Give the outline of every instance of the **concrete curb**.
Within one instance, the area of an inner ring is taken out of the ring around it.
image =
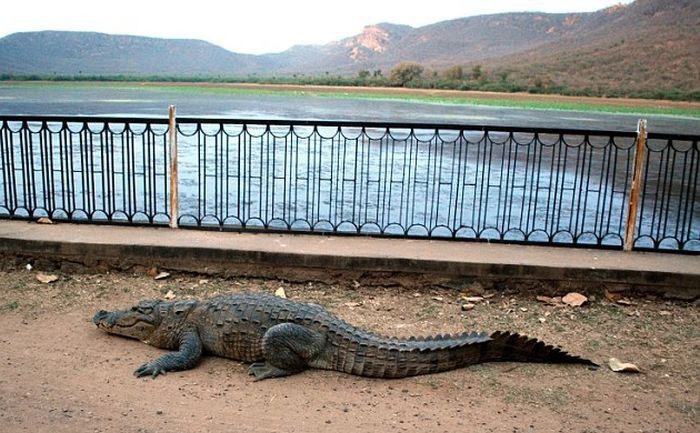
[[[604,287],[615,290],[628,289],[665,294],[686,299],[695,299],[700,295],[700,260],[699,256],[544,247],[437,241],[265,234],[248,234],[145,228],[65,224],[43,225],[18,221],[0,221],[0,255],[80,264],[89,268],[105,268],[128,269],[134,266],[156,267],[191,272],[276,278],[290,278],[295,269],[303,269],[315,279],[340,278],[379,275],[386,279],[402,274],[404,280],[413,278],[422,285],[428,282],[442,283],[470,279],[495,283],[519,283],[546,282],[554,288],[563,287],[599,290]]]

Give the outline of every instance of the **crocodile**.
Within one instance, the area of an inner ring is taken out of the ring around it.
[[[460,334],[401,339],[381,336],[356,327],[338,318],[319,305],[301,302],[261,293],[247,293],[220,296],[205,300],[180,300],[176,301],[146,300],[128,309],[112,312],[101,310],[94,315],[93,321],[98,328],[109,333],[136,339],[153,346],[173,351],[142,365],[134,373],[136,377],[150,376],[154,378],[169,371],[187,370],[195,367],[203,353],[250,363],[249,372],[257,380],[291,375],[309,368],[333,370],[366,377],[395,378],[441,372],[488,361],[505,361],[582,364],[596,366],[592,361],[573,355],[538,340],[510,332],[465,332]]]

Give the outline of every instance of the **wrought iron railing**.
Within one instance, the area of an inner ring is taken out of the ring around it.
[[[2,186],[0,190],[0,215],[20,218],[34,218],[46,216],[59,220],[140,223],[167,223],[169,219],[167,173],[168,150],[167,135],[167,120],[156,119],[55,117],[30,117],[0,116],[0,162],[2,166]]]
[[[650,134],[642,142],[635,132],[500,127],[430,124],[177,118],[177,145],[171,161],[168,119],[0,116],[0,159],[3,185],[0,189],[0,216],[15,218],[49,217],[66,220],[140,224],[167,224],[174,213],[169,210],[171,162],[177,167],[178,226],[222,229],[382,235],[574,245],[620,248],[624,245],[636,148],[640,143],[646,155],[641,172],[641,187],[632,241],[637,249],[700,251],[700,204],[698,186],[700,158],[698,136]]]

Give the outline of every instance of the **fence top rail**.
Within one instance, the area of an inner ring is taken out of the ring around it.
[[[299,119],[220,118],[208,117],[177,117],[178,124],[240,124],[251,125],[323,127],[382,129],[444,130],[448,130],[517,133],[582,135],[628,137],[636,137],[636,131],[559,128],[528,127],[450,123],[390,122],[327,120]],[[0,122],[10,121],[15,122],[46,122],[129,123],[158,124],[167,125],[170,120],[166,117],[94,116],[15,115],[0,115]],[[700,141],[700,135],[650,132],[647,139]]]

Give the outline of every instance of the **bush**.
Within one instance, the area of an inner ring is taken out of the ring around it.
[[[390,76],[390,81],[393,86],[405,87],[413,81],[420,79],[423,72],[423,67],[416,63],[404,62],[392,69]]]
[[[463,80],[464,76],[463,68],[460,66],[456,65],[451,67],[444,72],[444,77],[448,80],[456,81],[460,81]]]

